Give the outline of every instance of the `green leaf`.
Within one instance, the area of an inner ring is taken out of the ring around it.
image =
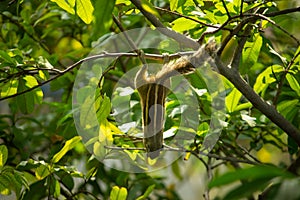
[[[17,93],[18,81],[16,80],[9,80],[6,84],[2,85],[2,83],[0,88],[1,92],[1,97],[4,97],[16,94]]]
[[[296,78],[291,74],[289,72],[287,75],[286,73],[286,78],[291,88],[296,92],[299,97],[300,97],[300,85]]]
[[[86,98],[80,109],[80,125],[84,128],[89,129],[98,125],[99,122],[98,121],[96,113],[96,108],[95,101],[93,95],[91,95],[87,97]]]
[[[290,155],[292,155],[298,152],[298,145],[295,141],[294,139],[289,136],[288,137],[287,141],[288,143],[288,151]]]
[[[95,4],[95,10],[97,10],[98,11],[94,13],[95,17],[95,24],[93,28],[96,33],[96,35],[102,35],[108,32],[110,27],[112,23],[112,14],[115,4],[115,0],[103,0],[101,1],[96,1]],[[101,24],[101,26],[97,26],[100,24]]]
[[[114,186],[111,191],[110,196],[110,200],[125,200],[127,197],[127,189],[123,187]]]
[[[260,34],[255,34],[253,37],[253,42],[251,41],[252,42],[247,41],[245,44],[242,55],[242,68],[241,68],[244,72],[245,73],[249,69],[257,62],[262,45],[262,36],[261,38]]]
[[[14,180],[13,183],[14,190],[18,199],[20,199],[22,188],[27,188],[28,190],[29,186],[28,183],[25,177],[24,178],[24,174],[17,171],[14,171],[13,174],[14,178],[12,179]]]
[[[67,141],[66,142],[63,148],[57,153],[53,156],[52,161],[53,163],[57,163],[67,152],[75,147],[81,140],[82,139],[81,136],[76,136],[72,138]]]
[[[74,181],[71,175],[71,172],[68,171],[64,169],[62,170],[60,170],[54,173],[59,177],[60,177],[60,181],[62,182],[64,186],[68,188],[70,190],[72,190],[74,187]]]
[[[179,0],[169,0],[170,2],[170,9],[171,11],[175,11],[177,9],[178,1]]]
[[[8,154],[8,150],[6,146],[4,145],[0,145],[0,169],[4,166],[7,160]]]
[[[5,175],[7,174],[5,173],[1,173],[0,176],[0,194],[3,195],[7,195],[11,194],[11,189],[10,184],[11,186],[11,181],[9,177]]]
[[[94,155],[98,158],[97,159],[101,160],[105,158],[106,152],[105,146],[104,145],[100,145],[102,144],[98,141],[96,141],[93,146],[93,151]]]
[[[252,181],[244,183],[241,185],[231,190],[224,198],[224,200],[241,199],[244,197],[248,197],[250,196],[257,191],[261,191],[269,184],[270,180],[269,178],[259,178],[261,179],[256,179]]]
[[[206,122],[201,123],[198,127],[197,134],[197,135],[201,136],[199,135],[206,135],[204,134],[208,133],[209,129],[209,124]]]
[[[154,189],[155,188],[155,184],[151,185],[150,185],[142,196],[139,197],[135,200],[142,200],[147,199],[147,198],[151,193]]]
[[[228,96],[226,96],[225,102],[226,108],[230,113],[236,111],[236,109],[241,97],[242,97],[242,93],[238,90],[235,88],[233,88],[233,89]]]
[[[16,64],[16,60],[15,60],[6,52],[2,50],[0,50],[0,58],[1,58],[5,61],[11,64]]]
[[[37,20],[35,22],[33,26],[35,26],[41,22],[50,18],[57,16],[61,15],[60,14],[59,12],[49,12],[47,13],[46,13],[41,17]]]
[[[76,12],[79,17],[87,24],[90,24],[92,22],[93,18],[93,14],[94,8],[90,0],[76,0]]]
[[[257,165],[259,166],[250,167],[250,168],[235,170],[237,171],[227,173],[212,180],[209,184],[209,188],[221,186],[237,181],[244,180],[253,180],[258,179],[267,178],[271,179],[275,177],[285,177],[290,178],[288,177],[293,177],[293,175],[284,170],[281,169],[273,166],[261,165]]]
[[[29,91],[16,97],[17,104],[22,113],[27,114],[33,112],[34,108],[34,91]],[[19,85],[18,83],[17,93],[19,93],[28,90],[30,87],[27,86],[34,84],[33,83],[35,79],[36,84],[37,82],[35,78],[30,76],[26,76],[26,77],[19,79]],[[27,80],[29,80],[29,85],[27,81]]]
[[[198,25],[198,23],[189,19],[183,18],[185,17],[181,17],[177,19],[172,22],[172,29],[176,31],[181,33],[194,28]]]
[[[96,110],[97,108],[96,112],[98,120],[100,123],[105,120],[107,120],[105,119],[109,116],[111,109],[111,104],[110,99],[106,96],[103,97],[103,99],[100,95],[98,99],[97,97],[95,104],[96,104]]]
[[[297,113],[297,107],[295,106],[299,103],[299,99],[292,99],[294,100],[290,100],[280,101],[282,102],[278,103],[277,108],[281,115],[282,114],[286,119],[289,115],[289,114],[294,112],[295,110]],[[289,120],[291,120],[290,118]]]
[[[143,9],[147,12],[152,14],[159,18],[160,18],[160,16],[158,12],[151,3],[147,0],[141,0],[141,5]]]
[[[55,179],[51,179],[50,183],[51,182],[50,184],[49,182],[50,186],[50,194],[51,194],[56,198],[58,198],[60,195],[60,185],[59,181]]]
[[[51,1],[56,3],[59,7],[68,12],[71,14],[75,14],[74,5],[72,5],[71,1],[67,0],[69,1],[61,0],[51,0]]]
[[[272,65],[266,69],[261,73],[258,76],[254,85],[254,90],[258,93],[263,92],[267,89],[270,84],[276,81],[276,79],[272,76],[277,73],[283,72],[284,68],[282,66],[278,65]]]
[[[36,176],[38,180],[41,180],[48,176],[50,173],[49,167],[46,165],[41,165],[36,169],[35,173],[35,177]]]
[[[37,169],[36,167],[35,175],[38,180],[41,180],[48,176],[50,173],[50,171],[48,165],[44,164],[46,165],[40,165]]]

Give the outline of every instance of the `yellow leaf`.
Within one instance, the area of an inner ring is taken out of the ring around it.
[[[93,14],[94,8],[90,0],[76,0],[76,10],[77,14],[86,24],[90,24],[92,22],[93,18]]]

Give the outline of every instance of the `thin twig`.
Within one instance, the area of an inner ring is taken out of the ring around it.
[[[140,56],[136,53],[108,53],[104,52],[104,53],[91,56],[82,59],[66,68],[65,70],[56,70],[56,72],[60,74],[54,76],[43,82],[28,89],[21,92],[10,95],[3,97],[0,98],[0,101],[18,96],[24,94],[40,87],[60,77],[66,73],[72,70],[80,65],[85,62],[101,58],[114,57],[124,57],[122,56],[131,57],[136,57]],[[144,56],[147,59],[158,60],[162,60],[164,59],[164,55],[155,54],[151,54],[145,53]],[[169,55],[170,59],[174,59],[179,58],[184,55],[191,55],[195,52],[181,52]]]
[[[174,11],[170,11],[170,10],[158,7],[154,7],[158,10],[162,10],[161,11],[169,13],[175,15],[185,18],[198,23],[202,25],[202,26],[216,28],[216,29],[220,28],[220,26],[209,24],[203,22],[199,20],[189,16],[184,15]],[[223,29],[228,30],[229,30],[231,29],[225,28]]]
[[[277,106],[277,102],[281,93],[283,85],[284,85],[284,82],[286,78],[286,76],[290,69],[293,65],[295,60],[296,60],[296,58],[300,56],[300,50],[292,59],[289,63],[287,67],[284,71],[282,75],[278,84],[278,86],[275,96],[273,100],[273,104],[276,106]]]
[[[158,28],[157,30],[161,32],[163,34],[172,38],[178,42],[179,42],[180,45],[191,48],[195,50],[199,48],[199,47],[198,43],[194,40],[176,32],[170,29],[167,29],[157,17],[152,14],[148,12],[143,8],[140,0],[131,0],[131,1],[141,12],[154,26]]]
[[[234,68],[238,71],[239,71],[239,67],[240,61],[242,55],[243,49],[248,37],[250,34],[252,27],[252,25],[250,24],[248,24],[245,29],[244,33],[242,37],[238,43],[238,45],[234,52],[234,54],[233,56],[230,64],[232,68]]]
[[[225,0],[221,0],[222,3],[224,8],[225,8],[226,13],[228,17],[228,19],[231,19],[231,16],[224,1]]]
[[[300,7],[296,7],[296,8],[285,9],[285,10],[273,12],[267,13],[264,15],[267,17],[273,17],[277,16],[291,13],[296,12],[300,12]]]
[[[291,38],[299,45],[300,45],[300,43],[299,39],[298,39],[293,35],[291,34],[286,30],[279,25],[275,23],[275,22],[264,15],[260,14],[244,14],[244,16],[251,16],[262,19],[267,21],[283,32],[289,36]]]

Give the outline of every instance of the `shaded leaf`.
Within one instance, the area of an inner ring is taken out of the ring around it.
[[[210,188],[214,187],[221,186],[241,180],[251,180],[267,178],[272,179],[270,178],[279,177],[294,177],[291,174],[279,168],[273,166],[259,165],[260,166],[256,166],[244,169],[240,169],[233,172],[230,172],[216,178],[209,183]]]
[[[16,60],[15,60],[6,52],[2,50],[0,50],[0,58],[1,58],[5,61],[11,64],[16,64]]]
[[[286,78],[291,88],[296,92],[299,97],[300,97],[300,85],[296,78],[291,74],[289,72],[287,75],[286,73]]]
[[[50,173],[50,171],[47,165],[41,165],[36,169],[35,174],[38,180],[41,180],[48,176]]]
[[[95,24],[94,29],[96,33],[96,35],[102,35],[107,32],[108,32],[110,27],[112,23],[112,14],[115,4],[115,0],[107,0],[103,1],[96,1],[95,4],[95,9],[98,11],[94,13],[95,17]],[[98,25],[101,24],[101,26]]]
[[[151,185],[148,187],[143,195],[137,198],[137,200],[142,200],[147,199],[147,198],[151,193],[154,189],[155,188],[155,184],[154,184],[152,185]]]
[[[244,197],[248,197],[250,196],[257,191],[261,191],[269,184],[270,180],[269,178],[259,178],[261,179],[256,179],[252,181],[244,183],[241,185],[233,189],[228,193],[226,195],[224,198],[224,200],[241,199]]]
[[[23,94],[19,95],[16,97],[17,101],[17,104],[22,113],[27,114],[33,112],[34,108],[34,91],[30,91]],[[26,79],[25,80],[25,77],[19,79],[19,85],[18,83],[17,93],[20,93],[29,89]],[[35,80],[36,84],[37,84],[35,77],[27,76],[27,78],[31,84],[34,82],[33,79]]]

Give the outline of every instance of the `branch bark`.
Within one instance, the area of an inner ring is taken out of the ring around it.
[[[215,61],[218,69],[220,73],[221,74],[227,78],[253,105],[256,108],[260,111],[265,115],[273,122],[288,134],[297,144],[300,148],[300,131],[291,123],[280,114],[275,108],[275,107],[269,104],[262,99],[253,89],[241,76],[235,68],[230,68],[226,66],[223,64],[218,56],[215,56]]]

